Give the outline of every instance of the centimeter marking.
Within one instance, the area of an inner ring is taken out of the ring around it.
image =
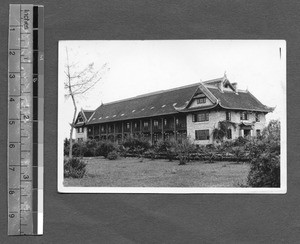
[[[43,16],[43,7],[30,4],[10,4],[9,29],[8,58],[8,158],[7,162],[8,166],[8,235],[39,235],[43,233],[43,127],[44,113],[43,109],[44,101],[44,69],[44,39]]]

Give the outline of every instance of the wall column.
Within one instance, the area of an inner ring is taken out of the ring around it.
[[[114,123],[113,126],[114,124],[113,130],[114,128],[113,136],[114,134],[114,142],[116,142],[116,122],[114,122]]]
[[[124,124],[122,120],[121,124],[122,136],[122,142],[124,138],[124,125],[123,127]]]
[[[142,120],[140,120],[140,138],[142,135]]]
[[[153,126],[152,121],[153,123],[152,118],[150,118],[150,131],[151,145],[153,145]]]
[[[106,122],[105,126],[106,138],[106,140],[108,140],[108,124]]]
[[[162,140],[166,139],[164,137],[164,118],[160,119],[162,120]]]
[[[176,118],[174,115],[174,135],[176,142],[177,140],[177,136],[176,123]]]

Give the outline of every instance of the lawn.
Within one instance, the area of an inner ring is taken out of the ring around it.
[[[145,159],[141,160],[137,158],[122,158],[115,160],[108,160],[100,157],[83,159],[87,164],[87,170],[86,175],[81,179],[66,178],[64,182],[65,186],[107,187],[238,187],[245,184],[249,170],[249,164],[245,163],[237,164],[234,162],[218,162],[210,164],[198,161],[190,162],[186,165],[178,165],[178,161],[169,162],[168,160],[157,160]]]

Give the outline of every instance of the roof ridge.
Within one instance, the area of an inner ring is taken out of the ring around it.
[[[211,82],[222,81],[224,77],[220,77],[222,78],[217,78],[209,80],[202,82],[202,83],[206,84]]]
[[[147,93],[140,95],[132,97],[119,100],[106,103],[104,103],[97,108],[96,110],[103,105],[108,105],[117,103],[131,100],[139,98],[141,98],[145,97],[159,94],[172,91],[178,90],[190,87],[201,84],[203,82],[198,82],[191,84],[182,86],[169,89],[163,90]]]

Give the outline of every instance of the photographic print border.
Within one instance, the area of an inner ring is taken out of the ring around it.
[[[280,188],[272,188],[236,187],[71,187],[63,185],[64,176],[63,167],[64,156],[63,155],[63,142],[62,129],[59,125],[63,114],[60,104],[64,103],[64,95],[63,97],[64,90],[63,83],[58,80],[58,173],[58,192],[63,193],[152,193],[175,194],[236,194],[234,193],[243,194],[285,194],[287,191],[287,141],[286,135],[287,135],[286,123],[287,115],[285,110],[281,120],[281,134],[280,181],[281,183]],[[286,44],[284,40],[279,40],[285,43],[283,51],[282,49],[282,55],[285,60],[285,77],[281,77],[286,81]],[[284,95],[284,105],[286,109],[286,92]],[[224,42],[229,40],[220,40]],[[58,65],[59,69],[62,66]]]

